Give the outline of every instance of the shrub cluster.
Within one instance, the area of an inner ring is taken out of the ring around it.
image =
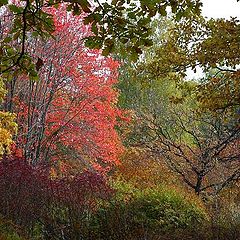
[[[102,175],[95,172],[87,171],[75,176],[71,176],[60,179],[50,179],[48,168],[35,168],[29,165],[24,159],[18,158],[7,158],[0,161],[0,213],[3,219],[7,219],[17,226],[24,228],[29,238],[40,237],[44,239],[81,239],[80,234],[85,233],[88,220],[92,213],[96,211],[97,205],[101,199],[103,200],[109,198],[112,193],[111,189],[106,182]]]
[[[129,181],[110,180],[98,173],[89,171],[85,171],[78,175],[52,179],[49,175],[49,169],[30,166],[24,159],[11,157],[0,161],[0,239],[23,240],[27,239],[92,240],[137,240],[142,239],[153,240],[157,239],[166,240],[194,239],[215,240],[217,235],[219,240],[238,239],[239,233],[239,220],[230,220],[226,213],[216,219],[215,215],[210,215],[203,204],[197,198],[181,190],[159,184],[152,187],[141,188],[134,185]]]
[[[196,236],[197,229],[204,225],[208,221],[208,216],[205,210],[202,206],[198,205],[192,200],[187,198],[177,190],[160,187],[153,189],[140,190],[124,182],[118,182],[115,186],[116,192],[115,196],[108,203],[101,207],[95,215],[93,223],[92,223],[94,235],[93,239],[163,239],[163,237],[168,237],[165,239],[182,239],[180,235],[181,231],[185,236],[188,235]]]

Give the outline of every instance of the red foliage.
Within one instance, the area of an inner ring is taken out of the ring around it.
[[[49,183],[49,180],[43,172],[41,174],[37,174],[37,172],[21,158],[14,159],[12,158],[3,159],[0,163],[0,208],[1,214],[5,216],[14,220],[18,218],[18,223],[23,225],[30,224],[38,218],[39,215],[40,217],[45,209],[45,204],[48,200],[47,193]]]
[[[111,196],[113,192],[106,182],[103,176],[95,172],[87,171],[72,177],[55,180],[49,179],[48,168],[35,168],[27,163],[23,158],[12,157],[3,159],[0,163],[0,214],[8,218],[20,225],[29,226],[33,225],[38,221],[43,223],[45,222],[54,221],[55,216],[54,214],[53,207],[62,209],[69,208],[69,214],[74,214],[78,213],[80,218],[85,211],[93,211],[96,207],[97,202],[96,199],[105,199]]]
[[[17,144],[19,148],[23,148],[25,158],[35,164],[44,161],[53,161],[58,160],[65,161],[77,159],[90,165],[89,158],[92,166],[99,167],[99,161],[107,166],[118,163],[118,157],[122,150],[121,142],[115,128],[118,123],[116,119],[124,119],[123,113],[116,105],[118,94],[114,86],[117,83],[119,63],[111,58],[102,57],[100,51],[85,49],[82,39],[90,34],[89,30],[90,26],[85,26],[82,22],[82,16],[73,16],[66,12],[63,5],[59,9],[51,8],[45,10],[54,15],[54,20],[56,28],[54,34],[54,38],[44,42],[37,39],[29,40],[28,51],[36,60],[36,66],[39,70],[40,79],[36,81],[30,81],[27,76],[22,76],[17,79],[17,83],[14,90],[15,94],[14,101],[15,111],[18,115],[19,133]]]

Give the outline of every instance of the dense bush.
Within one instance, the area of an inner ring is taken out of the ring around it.
[[[1,217],[0,215],[0,240],[27,240],[24,238],[19,236],[23,236],[24,235],[24,231],[18,226],[12,223],[11,221],[3,219],[2,215]]]
[[[167,186],[151,185],[143,188],[126,181],[113,180],[110,185],[103,176],[95,172],[87,171],[77,175],[54,179],[50,178],[48,168],[35,168],[29,165],[24,159],[14,158],[8,158],[0,161],[0,220],[0,240],[5,239],[37,239],[106,240],[113,240],[117,239],[126,240],[156,239],[167,240],[194,239],[213,240],[217,239],[224,240],[230,239],[235,240],[239,237],[239,209],[237,203],[233,204],[227,208],[221,209],[221,205],[214,203],[221,212],[217,213],[208,205],[208,213],[198,197],[186,192],[182,189]],[[228,205],[224,202],[224,206]]]
[[[235,186],[231,186],[223,191],[217,196],[209,200],[206,204],[209,210],[211,219],[211,227],[212,239],[225,240],[231,239],[232,240],[238,240],[240,235],[240,214],[239,193],[239,189],[237,185]]]
[[[167,189],[163,187],[152,189],[139,190],[126,183],[118,183],[116,187],[118,191],[113,199],[108,203],[100,208],[95,216],[94,221],[92,224],[94,237],[92,239],[157,239],[161,236],[162,237],[172,236],[168,239],[181,239],[181,231],[186,237],[190,234],[194,234],[198,228],[203,227],[207,220],[208,216],[205,210],[202,206],[196,204],[195,201],[188,198],[176,190],[172,189]]]
[[[44,239],[78,239],[87,232],[87,224],[92,213],[95,211],[100,200],[105,200],[111,196],[112,191],[102,176],[96,172],[86,171],[80,174],[59,179],[51,179],[49,176],[49,170],[47,167],[35,168],[27,163],[24,159],[13,157],[9,157],[0,161],[0,213],[4,218],[9,220],[15,225],[24,228],[28,236],[31,240],[35,237],[40,237]]]

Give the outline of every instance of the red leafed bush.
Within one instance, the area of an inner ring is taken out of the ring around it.
[[[42,228],[49,232],[50,225],[51,227],[51,234],[57,234],[55,229],[59,229],[58,221],[61,219],[61,223],[71,228],[74,227],[69,225],[69,219],[77,221],[82,218],[85,213],[95,211],[98,199],[105,199],[111,196],[112,191],[101,174],[95,172],[87,171],[77,175],[54,180],[49,177],[49,172],[47,167],[35,168],[29,165],[24,159],[15,157],[9,157],[3,159],[0,163],[0,214],[20,225],[28,227],[30,229],[37,223],[42,224]]]
[[[50,181],[42,171],[41,173],[34,169],[30,166],[21,158],[17,159],[13,158],[4,158],[0,163],[0,208],[1,214],[16,221],[19,224],[27,225],[37,220],[38,217],[42,215],[47,201],[48,201],[48,188]]]

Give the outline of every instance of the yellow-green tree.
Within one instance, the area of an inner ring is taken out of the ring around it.
[[[1,111],[0,112],[0,157],[3,157],[1,156],[10,152],[10,147],[13,142],[13,135],[16,133],[17,129],[17,125],[15,121],[15,114],[9,112]],[[0,101],[2,104],[6,92],[3,81],[0,77]]]

